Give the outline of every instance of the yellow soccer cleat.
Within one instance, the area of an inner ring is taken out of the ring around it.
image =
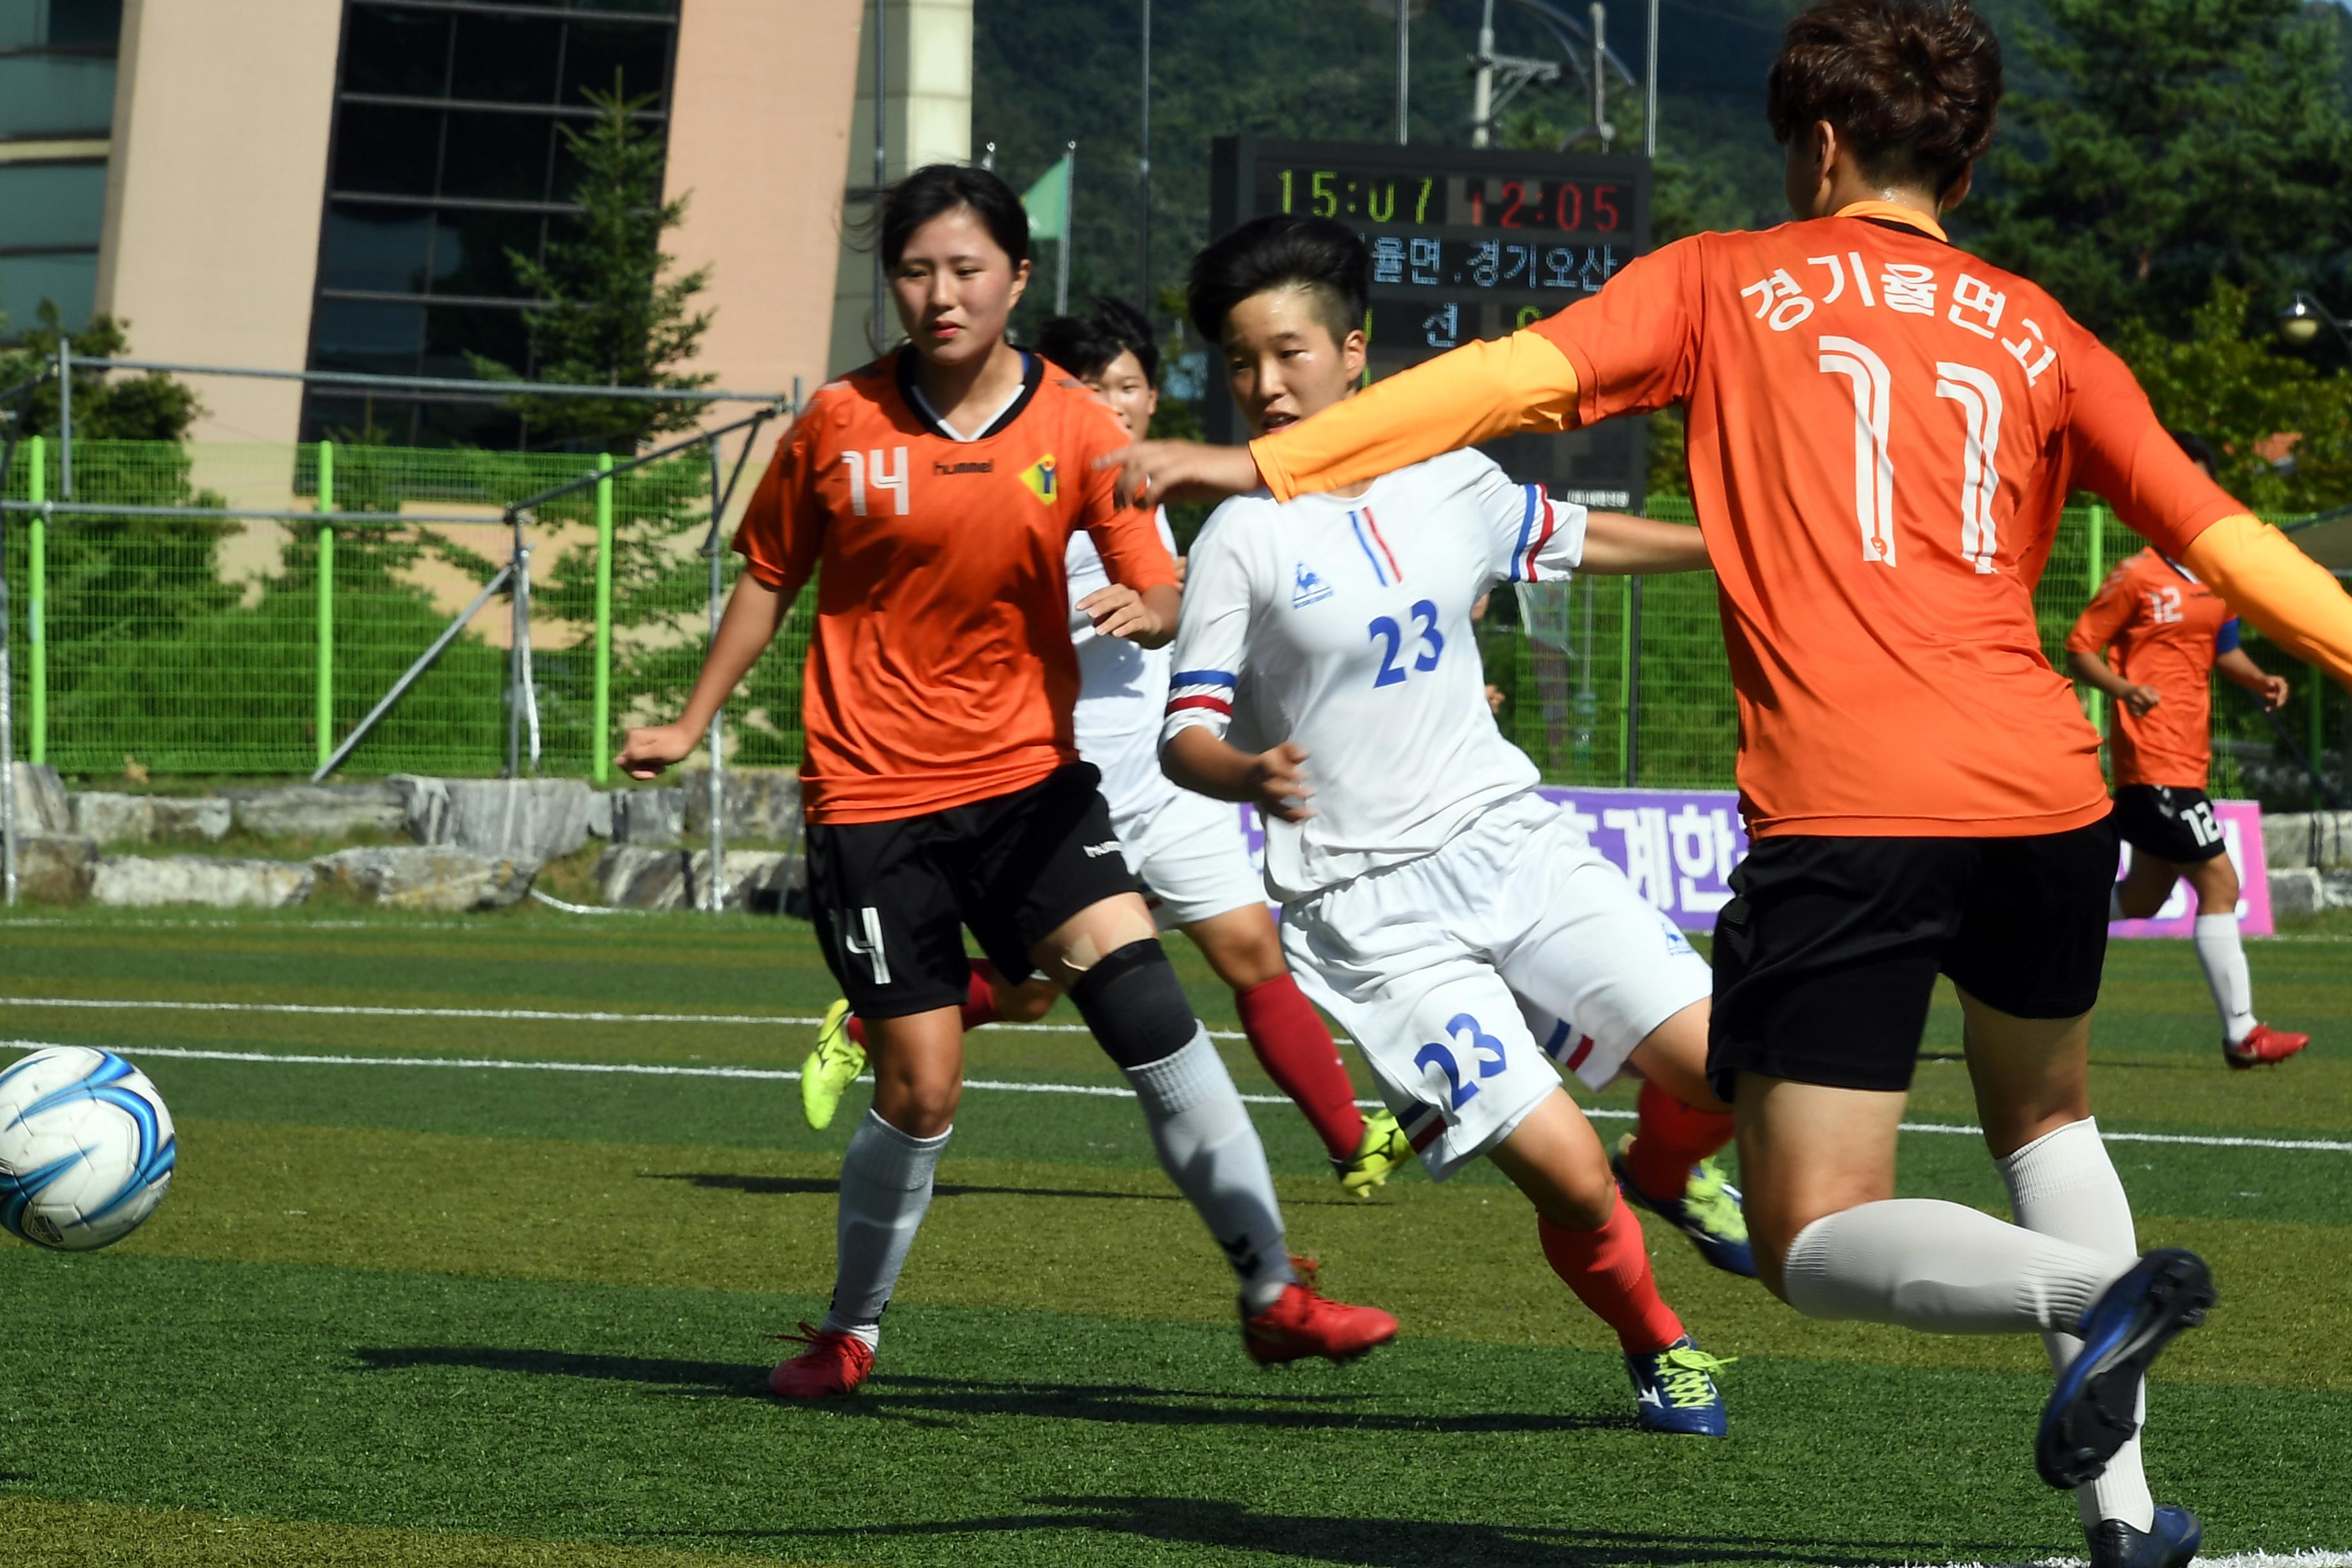
[[[1394,1115],[1384,1108],[1366,1116],[1364,1136],[1353,1156],[1334,1163],[1343,1190],[1359,1198],[1369,1198],[1391,1175],[1412,1158],[1412,1151]]]
[[[810,1128],[822,1131],[831,1123],[844,1094],[864,1068],[867,1059],[865,1048],[851,1039],[846,1029],[851,1009],[846,999],[836,1000],[827,1010],[822,1021],[815,1047],[801,1068],[801,1089],[804,1117]]]

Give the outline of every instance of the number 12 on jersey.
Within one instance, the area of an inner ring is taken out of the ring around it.
[[[1848,337],[1826,334],[1819,340],[1819,368],[1823,374],[1843,375],[1852,382],[1855,413],[1855,509],[1864,561],[1895,568],[1897,561],[1893,498],[1895,473],[1890,447],[1895,409],[1894,377],[1885,361],[1867,345]],[[1959,552],[1979,574],[1991,574],[1998,553],[1996,504],[2000,481],[1997,461],[2003,406],[2000,387],[1989,374],[1972,366],[1938,361],[1934,395],[1958,405],[1963,422],[1961,480],[1958,497]]]

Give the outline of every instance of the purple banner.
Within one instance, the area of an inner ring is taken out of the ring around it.
[[[1562,805],[1597,849],[1626,873],[1637,890],[1686,931],[1712,932],[1717,913],[1732,896],[1727,883],[1732,871],[1748,852],[1748,841],[1738,814],[1736,792],[1720,790],[1668,790],[1541,785],[1537,793]],[[2269,934],[2272,927],[2258,805],[2252,802],[2215,801],[2215,812],[2244,889],[2238,913],[2246,934]],[[2112,937],[2187,936],[2194,923],[2184,883],[2155,920],[2116,922]],[[1238,806],[1255,862],[1263,869],[1265,835],[1254,806]]]

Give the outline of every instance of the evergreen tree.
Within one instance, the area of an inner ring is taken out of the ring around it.
[[[76,439],[183,440],[203,406],[193,390],[163,373],[106,376],[97,370],[77,368],[72,381]],[[16,385],[55,363],[59,343],[68,342],[75,356],[89,360],[125,356],[130,353],[126,323],[104,313],[93,315],[81,331],[68,333],[54,302],[44,300],[37,308],[35,323],[0,353],[0,388]],[[53,378],[16,404],[20,435],[58,436],[60,426],[60,390]]]
[[[2234,496],[2261,510],[2311,511],[2340,505],[2352,491],[2352,374],[2317,373],[2311,365],[2281,351],[2265,320],[2250,329],[2247,318],[2262,316],[2244,288],[2217,281],[2210,299],[2191,313],[2185,342],[2165,337],[2142,321],[2126,321],[2113,344],[2127,361],[2164,423],[2206,437],[2221,457],[2219,480]]]
[[[582,210],[551,231],[543,262],[509,248],[507,255],[518,279],[540,302],[524,316],[536,380],[557,383],[689,389],[709,384],[710,375],[683,372],[713,318],[692,309],[693,298],[709,284],[709,267],[669,277],[674,258],[660,250],[662,235],[683,222],[688,197],[662,201],[662,138],[640,125],[635,114],[653,100],[624,98],[617,77],[612,93],[585,95],[599,113],[585,131],[558,128],[580,173],[571,196]],[[692,427],[701,410],[693,403],[520,396],[511,405],[541,434],[577,447],[627,455],[650,437]],[[523,380],[517,369],[472,354],[478,373],[494,380]]]
[[[2025,52],[2051,82],[2050,90],[2012,96],[1984,198],[1958,209],[1958,228],[1972,249],[2048,287],[2084,324],[2104,334],[2137,320],[2169,335],[2185,331],[2218,278],[2248,288],[2247,309],[2263,318],[2284,303],[2293,289],[2341,283],[2342,253],[2352,236],[2352,124],[2340,79],[2342,13],[2290,0],[2047,0],[2053,32],[2026,29]]]

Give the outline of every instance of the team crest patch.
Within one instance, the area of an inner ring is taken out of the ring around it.
[[[1334,591],[1310,568],[1301,563],[1295,564],[1294,590],[1291,602],[1294,608],[1301,608],[1319,602],[1331,596]]]
[[[1020,479],[1042,503],[1052,504],[1058,500],[1058,473],[1055,458],[1051,454],[1045,454],[1021,473]]]

